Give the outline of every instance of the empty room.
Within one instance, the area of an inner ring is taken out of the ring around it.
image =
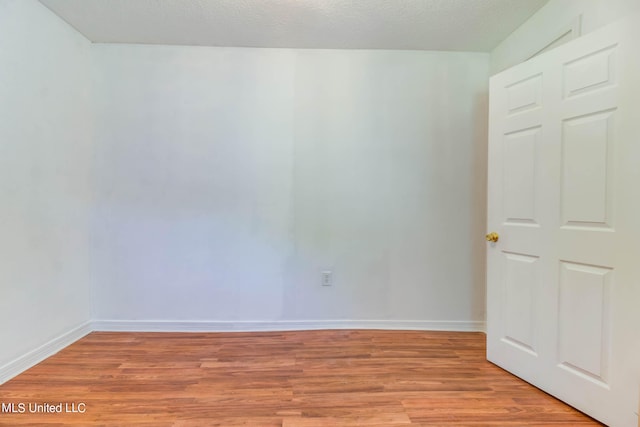
[[[263,427],[378,426],[640,426],[640,0],[0,0],[0,426],[248,426]]]

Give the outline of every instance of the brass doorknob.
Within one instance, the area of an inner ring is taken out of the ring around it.
[[[498,241],[499,240],[499,236],[498,233],[494,232],[492,232],[486,235],[486,240],[494,243]]]

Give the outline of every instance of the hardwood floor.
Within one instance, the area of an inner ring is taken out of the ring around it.
[[[265,333],[114,333],[94,332],[0,387],[0,402],[14,403],[16,412],[21,402],[25,404],[25,413],[0,413],[0,426],[40,425],[166,426],[273,426],[294,427],[339,426],[575,426],[600,425],[591,419],[484,360],[485,336],[480,333],[345,330]],[[29,404],[46,403],[86,410],[82,413],[29,413]]]

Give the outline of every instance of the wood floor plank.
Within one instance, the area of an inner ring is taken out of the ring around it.
[[[0,426],[122,426],[129,425],[163,427],[219,426],[302,427],[351,426],[384,427],[403,426],[584,426],[600,425],[590,418],[495,366],[485,360],[485,336],[481,333],[340,330],[318,331],[242,333],[123,333],[94,332],[0,387],[0,401],[5,404],[84,403],[85,413],[0,413]]]

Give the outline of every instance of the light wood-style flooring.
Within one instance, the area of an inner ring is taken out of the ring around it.
[[[574,426],[600,425],[595,421],[486,361],[484,333],[466,333],[404,331],[334,330],[326,331],[243,333],[116,333],[94,332],[0,387],[0,401],[6,403],[49,403],[86,404],[85,413],[42,414],[0,413],[0,426],[70,425],[93,426],[254,426],[258,427],[365,426],[369,427],[420,426]]]

